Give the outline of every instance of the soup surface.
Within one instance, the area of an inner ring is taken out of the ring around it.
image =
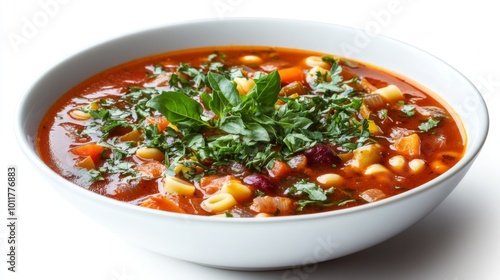
[[[67,179],[92,192],[140,206],[181,213],[227,217],[260,217],[292,215],[330,211],[374,202],[412,189],[440,175],[458,162],[464,153],[465,139],[461,125],[446,106],[440,103],[424,88],[407,78],[364,63],[340,57],[303,50],[263,47],[238,47],[234,46],[184,50],[135,60],[102,72],[74,87],[52,106],[40,124],[37,143],[40,156],[51,168]]]

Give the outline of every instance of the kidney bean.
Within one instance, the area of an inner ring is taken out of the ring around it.
[[[326,145],[322,144],[317,144],[311,148],[304,151],[303,155],[305,155],[307,159],[308,165],[316,166],[323,165],[338,165],[342,162],[340,158],[333,150],[333,149]]]
[[[274,194],[275,192],[276,186],[269,177],[266,176],[261,174],[253,174],[244,178],[243,181],[246,184],[253,186],[267,194]]]

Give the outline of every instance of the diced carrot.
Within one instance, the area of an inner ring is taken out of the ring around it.
[[[288,175],[292,170],[293,169],[284,162],[277,160],[275,160],[272,167],[267,169],[269,176],[274,179],[278,179],[278,180]]]
[[[180,213],[184,213],[186,212],[173,201],[166,196],[161,194],[159,194],[151,196],[139,205],[140,206],[154,209],[172,212]]]
[[[102,154],[105,148],[95,143],[89,143],[91,144],[87,144],[73,148],[69,151],[72,153],[76,155],[83,156],[90,156],[95,164],[99,162],[101,158],[101,154]]]
[[[301,68],[297,67],[290,67],[292,68],[287,68],[279,70],[278,71],[282,83],[288,84],[296,81],[303,82],[304,80],[304,74]]]
[[[394,144],[395,147],[398,152],[404,155],[410,156],[411,157],[420,155],[420,139],[418,135],[419,134],[414,133],[413,134],[397,139]]]
[[[146,118],[145,122],[148,124],[152,124],[157,126],[159,132],[161,132],[165,131],[166,127],[170,124],[168,120],[163,116],[150,116]]]

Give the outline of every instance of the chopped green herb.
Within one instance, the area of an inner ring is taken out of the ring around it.
[[[427,132],[433,128],[437,127],[438,123],[439,125],[440,120],[432,118],[429,118],[426,122],[422,122],[419,126],[418,128],[423,132]]]

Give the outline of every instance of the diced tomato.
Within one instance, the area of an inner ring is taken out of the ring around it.
[[[140,206],[154,209],[167,211],[172,212],[181,213],[185,213],[185,211],[181,208],[173,201],[166,196],[161,194],[156,194],[158,195],[153,195],[151,196],[142,203],[141,202]]]
[[[265,213],[273,215],[275,214],[284,215],[290,215],[293,211],[293,203],[291,199],[286,197],[282,197],[276,196],[277,197],[267,196],[260,196],[255,198],[254,199],[252,204],[250,207],[251,210],[261,213]]]
[[[149,116],[151,117],[147,117],[145,121],[148,124],[152,124],[157,126],[159,132],[161,132],[165,131],[165,130],[170,123],[169,122],[164,116]]]
[[[228,175],[229,176],[210,175],[202,178],[201,177],[200,184],[200,188],[204,190],[208,196],[220,190],[223,184],[230,181],[236,179],[232,176]]]
[[[155,160],[151,160],[143,163],[137,166],[135,169],[145,176],[148,177],[153,178],[160,177],[166,170],[166,168],[164,164],[160,162]]]
[[[278,69],[279,76],[280,74],[281,83],[288,84],[296,81],[303,82],[304,80],[304,74],[301,68],[299,67],[290,67],[292,68],[287,68],[279,70]]]

